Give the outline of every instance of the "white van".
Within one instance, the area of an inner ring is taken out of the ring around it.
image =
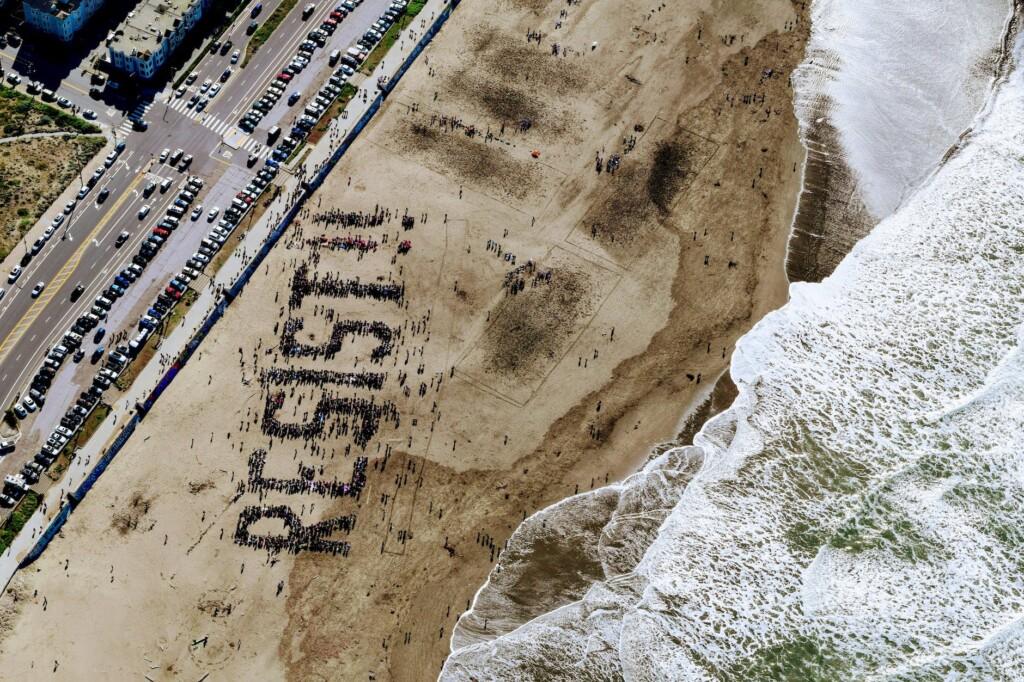
[[[335,49],[330,53],[329,58],[329,65],[334,66],[338,61],[340,59],[341,53],[339,49]]]

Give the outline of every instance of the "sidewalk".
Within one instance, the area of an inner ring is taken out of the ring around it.
[[[112,405],[111,413],[79,451],[79,456],[72,461],[61,480],[47,491],[39,508],[0,558],[0,584],[5,590],[23,558],[59,511],[68,493],[78,487],[110,443],[134,414],[136,403],[141,403],[155,388],[166,371],[160,358],[177,358],[220,300],[220,293],[234,284],[290,207],[299,190],[301,178],[308,177],[320,169],[375,100],[377,78],[394,74],[449,0],[428,0],[427,4],[394,45],[346,108],[347,115],[332,122],[327,134],[312,148],[297,176],[287,176],[282,184],[282,190],[260,219],[247,233],[191,307],[177,328],[157,346],[157,354],[139,373],[129,390]]]

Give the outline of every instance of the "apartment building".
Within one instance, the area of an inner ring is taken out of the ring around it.
[[[64,42],[70,41],[87,22],[92,15],[104,5],[105,0],[23,0],[23,9],[26,22],[37,30],[53,36]]]
[[[143,0],[118,28],[109,44],[110,61],[116,69],[143,79],[153,78],[200,19],[211,4],[211,0]]]

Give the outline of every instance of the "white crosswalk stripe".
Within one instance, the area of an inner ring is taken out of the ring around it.
[[[136,105],[122,121],[118,128],[119,131],[127,134],[133,130],[130,118],[135,118],[144,119],[145,115],[154,104],[153,100],[148,102]]]
[[[173,110],[207,128],[217,135],[225,135],[233,128],[237,128],[237,122],[234,118],[223,120],[203,112],[196,112],[194,108],[187,108],[188,98],[173,98],[168,105]],[[248,153],[254,153],[259,148],[258,157],[262,159],[268,157],[271,150],[267,148],[258,141],[247,134],[242,140],[239,146]],[[130,130],[130,123],[124,122],[125,130]]]

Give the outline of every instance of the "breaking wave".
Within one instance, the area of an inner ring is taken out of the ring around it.
[[[670,450],[622,483],[572,498],[534,515],[517,530],[493,573],[457,626],[442,679],[646,680],[689,679],[1024,679],[1024,261],[1024,74],[1014,68],[992,97],[965,144],[866,237],[822,284],[794,284],[789,303],[760,322],[738,345],[730,369],[740,394],[732,407],[705,425],[692,447]]]

